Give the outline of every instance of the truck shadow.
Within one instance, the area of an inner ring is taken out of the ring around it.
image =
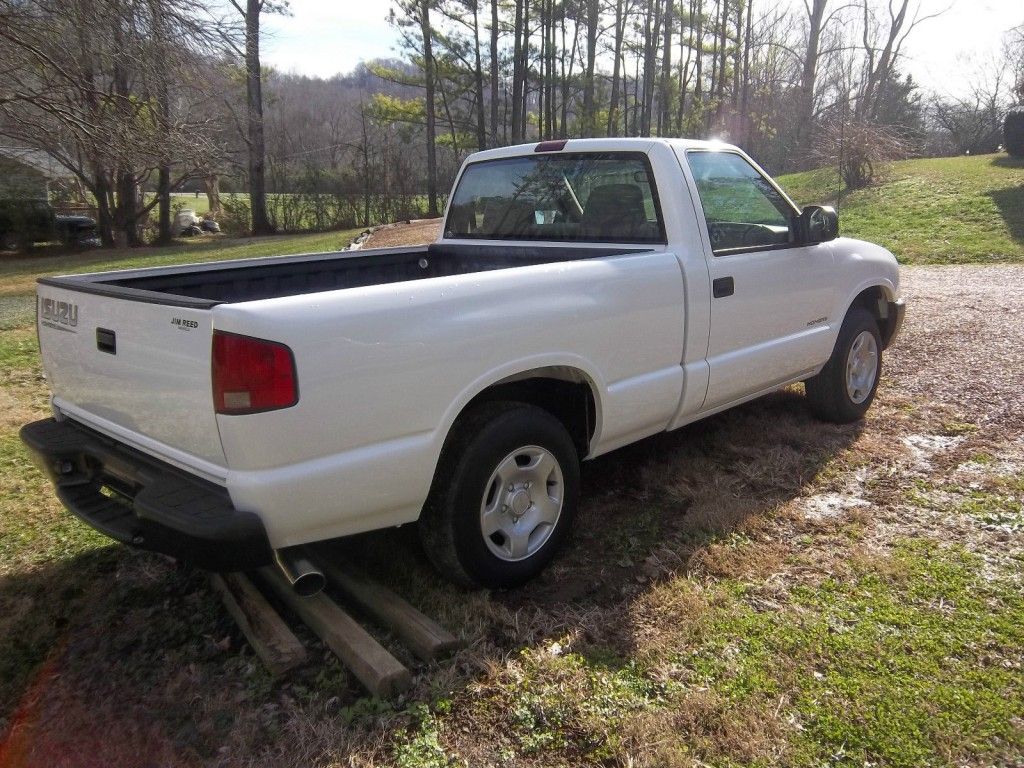
[[[1024,243],[1024,184],[1016,187],[1010,187],[989,192],[988,196],[993,200],[1013,239],[1018,242]],[[1020,167],[1024,168],[1024,160],[1018,162]]]
[[[85,748],[101,765],[198,764],[213,760],[241,727],[245,751],[279,750],[285,723],[318,730],[330,726],[340,749],[349,720],[337,722],[337,707],[359,713],[363,694],[352,677],[293,616],[289,620],[311,652],[311,663],[278,682],[268,677],[210,587],[206,573],[112,544],[0,578],[0,753],[27,743],[25,765],[81,765]],[[455,660],[430,667],[410,696],[426,700],[441,690],[453,697],[514,650],[573,633],[595,652],[626,660],[638,645],[631,604],[692,566],[708,549],[804,494],[824,468],[857,439],[862,425],[834,426],[814,421],[797,391],[784,391],[683,429],[645,440],[584,464],[582,501],[574,539],[540,578],[519,589],[495,593],[454,589],[433,570],[418,544],[414,526],[334,542],[330,551],[363,567],[465,640],[466,646]],[[407,664],[417,664],[381,631],[384,642]],[[756,568],[744,576],[757,580]]]
[[[629,611],[614,609],[668,578],[687,571],[710,545],[724,540],[804,494],[824,468],[857,440],[864,426],[823,424],[809,414],[802,393],[791,388],[673,432],[660,434],[583,464],[581,503],[572,541],[540,577],[522,588],[489,594],[487,601],[505,611],[534,616],[528,621],[539,629],[572,625],[574,616],[602,615],[601,635],[629,637]],[[413,525],[401,529],[349,539],[338,546],[337,556],[351,559],[382,581],[416,600],[427,611],[459,618],[447,608],[455,598],[452,587],[439,579],[418,545]],[[495,642],[515,642],[514,635],[495,628]]]

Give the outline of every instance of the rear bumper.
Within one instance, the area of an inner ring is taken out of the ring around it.
[[[905,318],[906,308],[905,300],[901,298],[894,301],[887,302],[887,315],[882,330],[882,335],[883,349],[888,348],[893,342],[898,335],[901,329]]]
[[[55,485],[57,496],[68,510],[103,534],[127,544],[194,563],[201,568],[218,571],[245,570],[270,563],[272,555],[264,525],[256,514],[235,509],[226,490],[121,444],[74,422],[46,419],[23,426],[20,436]]]

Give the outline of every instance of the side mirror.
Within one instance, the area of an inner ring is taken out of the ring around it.
[[[834,240],[838,235],[838,215],[834,208],[827,206],[810,205],[803,208],[796,220],[796,233],[799,242],[803,244],[814,244]]]

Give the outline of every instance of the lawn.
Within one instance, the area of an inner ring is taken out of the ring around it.
[[[842,194],[839,204],[841,234],[880,243],[891,250],[905,264],[987,263],[1005,261],[1024,261],[1024,161],[1000,154],[900,161],[881,168],[881,179],[867,188]],[[782,176],[777,180],[798,204],[835,203],[838,185],[834,169],[820,170]]]
[[[902,340],[888,354],[880,396],[864,424],[832,427],[809,418],[798,387],[587,463],[575,541],[544,576],[523,589],[495,594],[457,591],[437,578],[406,528],[341,543],[337,555],[355,560],[461,636],[465,647],[452,659],[425,668],[384,633],[381,641],[417,672],[413,690],[392,702],[365,697],[343,666],[300,626],[312,662],[280,681],[269,678],[200,573],[111,543],[64,512],[16,439],[19,426],[48,412],[33,323],[33,277],[64,272],[336,249],[355,233],[189,243],[167,249],[0,261],[0,766],[344,765],[437,768],[452,766],[822,766],[1015,765],[1024,757],[1024,429],[1018,374],[1024,367],[1024,267],[908,268],[904,279],[913,303]],[[993,227],[990,250],[1004,241]],[[1017,179],[1017,168],[994,167]]]

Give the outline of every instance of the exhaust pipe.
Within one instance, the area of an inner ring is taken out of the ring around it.
[[[276,565],[297,595],[304,597],[309,597],[322,591],[326,584],[325,576],[319,568],[311,562],[300,546],[291,548],[275,550],[274,557]]]

